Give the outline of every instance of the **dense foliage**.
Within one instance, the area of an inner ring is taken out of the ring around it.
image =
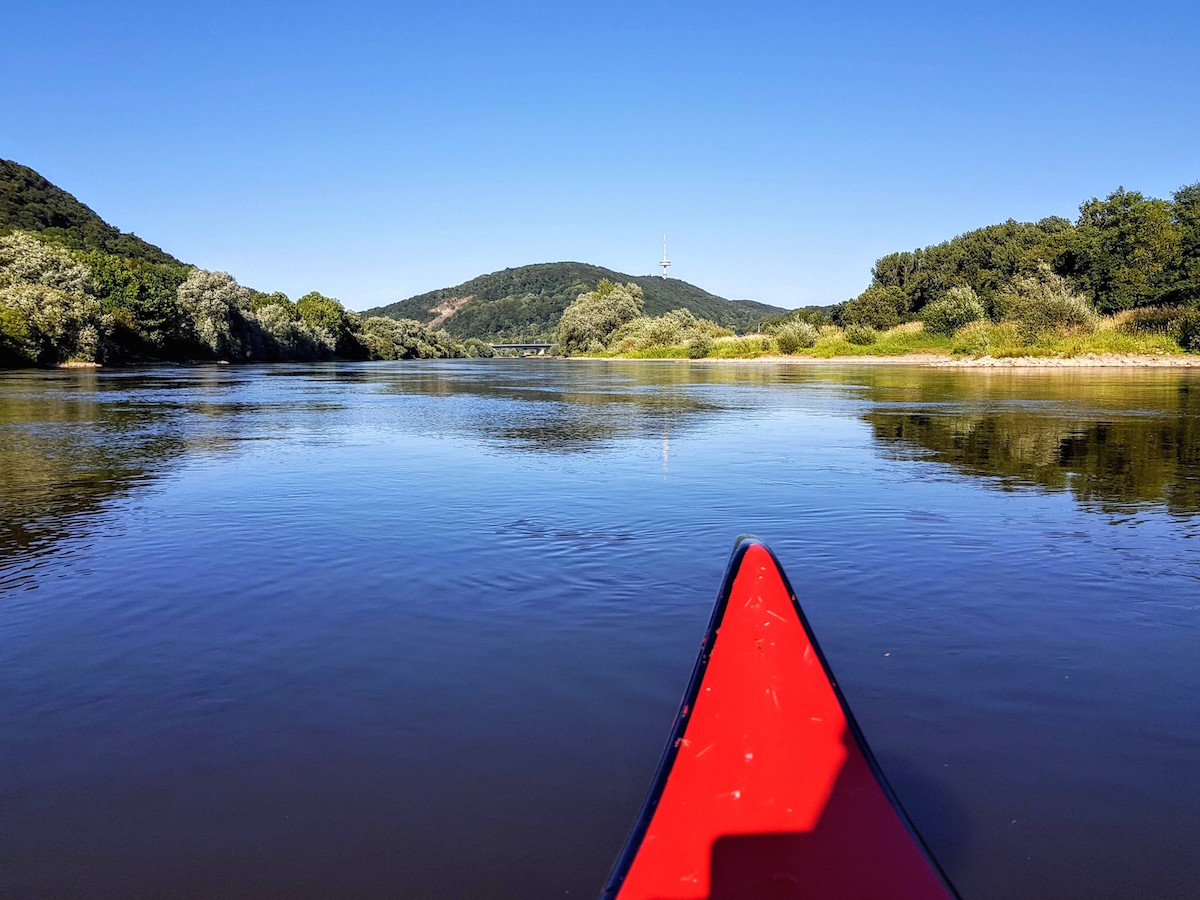
[[[783,324],[773,334],[780,353],[793,354],[799,350],[814,347],[819,337],[819,330],[817,326],[809,322],[801,320],[794,320]]]
[[[967,285],[956,285],[945,292],[942,296],[926,305],[922,312],[922,317],[926,330],[933,334],[952,335],[956,330],[969,323],[986,319],[986,311],[972,288]]]
[[[636,284],[642,291],[647,315],[660,316],[676,309],[687,309],[697,317],[736,331],[752,330],[765,318],[782,314],[782,309],[749,301],[729,301],[682,281],[651,276],[630,276],[601,267],[572,262],[531,265],[504,270],[479,277],[452,288],[442,289],[368,311],[364,314],[403,317],[444,326],[448,332],[460,338],[473,337],[496,341],[516,341],[546,339],[551,335],[567,306],[583,293],[595,290],[603,279],[616,284]]]
[[[338,301],[312,292],[293,304],[284,294],[265,294],[242,286],[229,274],[170,264],[115,257],[100,251],[73,251],[28,232],[14,231],[0,237],[0,365],[51,365],[74,362],[110,364],[159,359],[250,361],[315,360],[335,357],[388,359],[491,355],[491,348],[474,341],[469,346],[411,320],[367,319],[345,310]]]
[[[1001,320],[1013,322],[1023,340],[1031,344],[1043,333],[1054,330],[1092,331],[1098,326],[1098,316],[1090,301],[1074,291],[1064,278],[1053,273],[1048,266],[1043,265],[1035,274],[1016,278],[1003,288],[996,301],[996,317]]]
[[[898,325],[907,314],[909,301],[903,290],[895,286],[872,286],[856,298],[846,302],[838,311],[837,318],[840,324],[865,326],[876,329],[886,329]]]
[[[583,293],[565,309],[554,333],[555,346],[563,353],[602,352],[616,330],[637,318],[644,308],[643,291],[635,284],[618,285],[603,278],[594,291]]]
[[[1043,266],[1063,277],[1102,314],[1156,304],[1200,303],[1200,187],[1199,183],[1179,188],[1169,200],[1147,198],[1140,193],[1119,188],[1104,199],[1093,198],[1081,204],[1076,222],[1052,216],[1035,223],[1008,222],[972,231],[935,246],[883,256],[874,265],[871,289],[892,288],[903,291],[908,309],[917,314],[956,285],[969,286],[991,314],[1001,293],[1018,279],[1034,276]]]

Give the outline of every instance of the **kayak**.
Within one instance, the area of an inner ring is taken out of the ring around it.
[[[852,716],[785,575],[770,550],[754,538],[742,538],[733,552],[691,679],[647,799],[602,894],[601,900],[745,900],[766,898],[956,898],[956,894],[891,790]]]

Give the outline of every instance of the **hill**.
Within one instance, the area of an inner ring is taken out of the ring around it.
[[[32,169],[12,161],[0,159],[0,234],[19,229],[38,233],[42,236],[73,249],[102,251],[119,257],[181,266],[180,261],[156,246],[149,244],[133,234],[123,232],[107,223],[91,209]]]
[[[673,309],[686,308],[699,318],[709,319],[739,331],[750,329],[766,318],[783,313],[784,309],[748,300],[727,300],[681,280],[654,276],[631,276],[602,267],[576,262],[561,262],[521,266],[481,276],[454,287],[437,290],[365,311],[363,315],[416,320],[430,326],[443,328],[457,338],[478,338],[487,340],[547,338],[561,317],[563,310],[582,293],[593,290],[601,279],[619,283],[635,282],[643,289],[646,315],[661,315]]]

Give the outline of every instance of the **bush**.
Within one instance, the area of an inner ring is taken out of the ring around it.
[[[1158,306],[1156,307],[1145,307],[1118,314],[1117,319],[1122,330],[1130,334],[1176,334],[1187,310],[1177,306]]]
[[[1052,272],[1048,266],[1042,265],[1035,276],[1017,278],[1002,290],[997,300],[998,318],[1016,323],[1021,340],[1031,344],[1043,333],[1053,330],[1092,332],[1098,325],[1098,314],[1087,299],[1073,292],[1065,280]]]
[[[951,335],[959,328],[967,324],[984,319],[987,314],[972,287],[962,285],[951,288],[939,298],[926,305],[920,313],[927,332],[934,334]]]
[[[807,349],[815,345],[819,335],[817,327],[805,321],[793,321],[780,326],[775,334],[775,340],[781,353],[790,355],[801,349]]]
[[[651,349],[684,348],[701,337],[711,338],[729,333],[714,322],[697,318],[687,309],[677,309],[658,317],[641,316],[622,325],[614,331],[607,342],[606,352],[620,355],[641,354]]]
[[[496,355],[494,350],[491,345],[477,338],[469,338],[463,342],[464,350],[468,358],[492,358]]]
[[[1121,329],[1131,334],[1159,334],[1168,336],[1176,340],[1184,350],[1191,352],[1200,352],[1200,310],[1188,307],[1173,306],[1140,308],[1124,314],[1125,318],[1121,325]]]
[[[1177,339],[1181,347],[1188,352],[1200,353],[1200,310],[1190,309],[1185,312],[1181,318],[1178,328]]]
[[[869,288],[857,297],[843,304],[839,312],[840,320],[844,326],[853,324],[869,326],[874,329],[886,330],[900,323],[908,311],[908,300],[903,290],[894,286],[881,287],[877,286]]]
[[[853,323],[846,326],[844,332],[845,339],[850,343],[859,346],[868,346],[874,344],[878,339],[878,333],[876,329],[871,326]]]
[[[694,359],[699,359],[707,357],[712,351],[713,347],[713,340],[708,334],[702,334],[691,340],[687,345],[687,353],[689,358]]]

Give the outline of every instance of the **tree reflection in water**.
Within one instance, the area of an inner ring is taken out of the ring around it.
[[[950,465],[968,475],[985,477],[1002,490],[1026,487],[1069,492],[1083,505],[1114,513],[1146,505],[1162,506],[1175,515],[1200,513],[1200,381],[1188,373],[1126,373],[1122,376],[1012,375],[1000,382],[969,372],[942,379],[922,392],[920,401],[890,399],[899,388],[883,379],[869,392],[882,401],[864,415],[876,439],[896,458],[911,458],[914,454]]]

